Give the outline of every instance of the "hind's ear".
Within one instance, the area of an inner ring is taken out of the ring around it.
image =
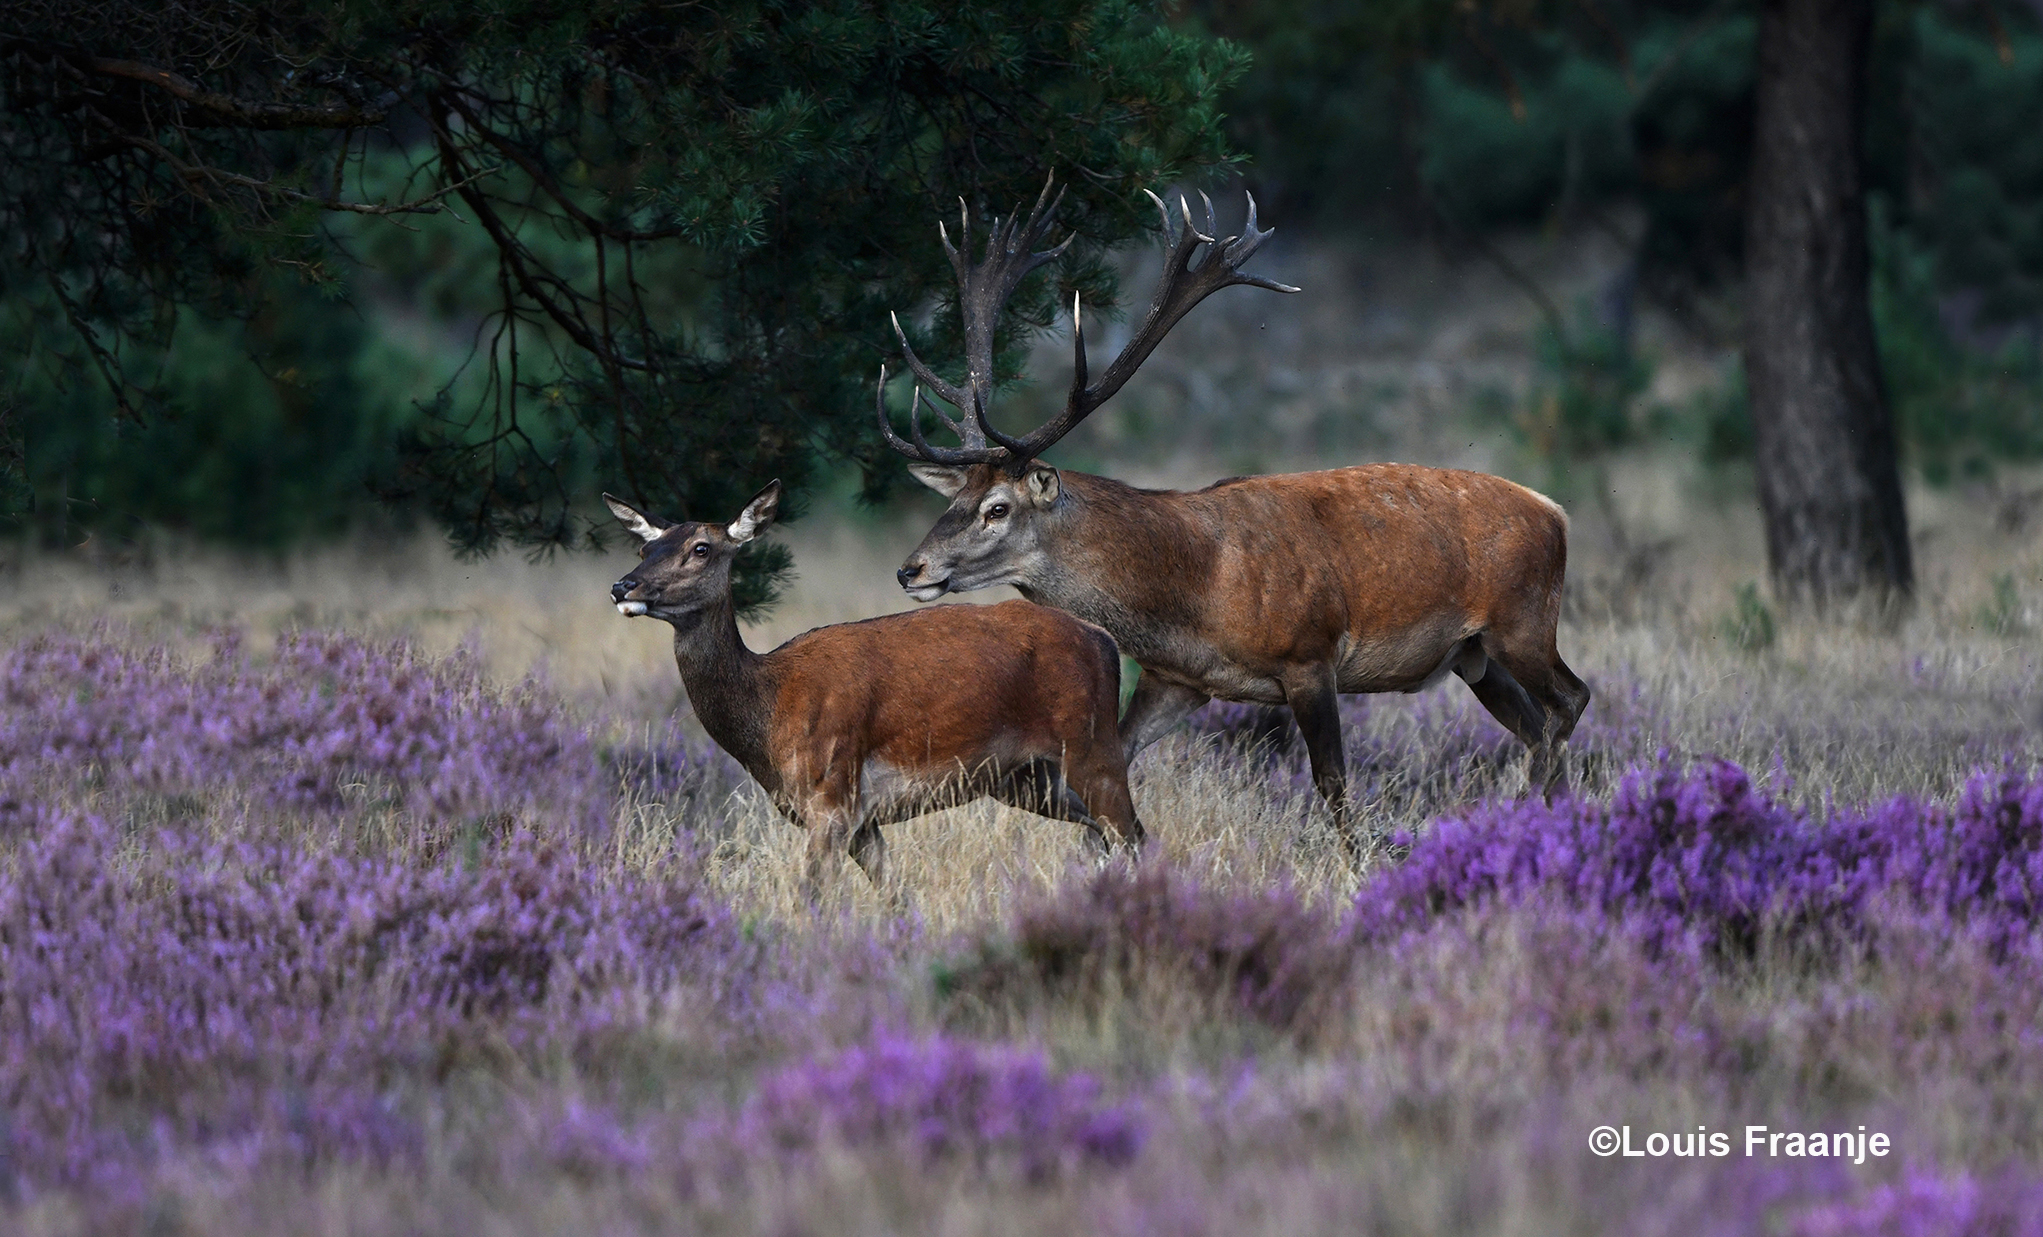
[[[601,497],[616,519],[630,532],[644,542],[650,542],[657,539],[665,529],[671,526],[668,522],[648,517],[606,492]]]
[[[726,533],[733,541],[742,544],[758,537],[775,518],[782,489],[781,483],[777,478],[751,499],[737,519],[727,526]]]

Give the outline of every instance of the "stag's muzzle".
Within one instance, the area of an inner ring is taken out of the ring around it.
[[[927,602],[943,595],[949,589],[949,580],[933,581],[929,580],[917,581],[925,574],[926,564],[915,559],[911,559],[896,572],[899,585],[917,602]]]

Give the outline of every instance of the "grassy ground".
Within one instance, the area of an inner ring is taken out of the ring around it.
[[[1693,507],[1679,546],[1648,555],[1582,516],[1563,653],[1598,693],[1573,747],[1575,797],[1554,812],[1522,803],[1521,755],[1460,687],[1350,703],[1347,750],[1370,841],[1368,870],[1346,869],[1294,751],[1243,751],[1237,716],[1218,708],[1136,762],[1135,800],[1158,846],[1138,869],[1089,867],[1075,829],[981,803],[927,817],[889,833],[909,913],[893,914],[846,863],[818,908],[796,894],[801,837],[687,727],[662,627],[618,618],[604,596],[619,561],[455,563],[428,545],[359,547],[258,566],[189,554],[19,564],[0,598],[11,709],[1,807],[0,1224],[20,1232],[1481,1232],[2022,1232],[2043,1183],[2036,892],[2043,891],[2043,729],[2036,548],[1983,501],[1923,495],[1924,596],[1899,632],[1816,629],[1764,614],[1750,521]],[[905,607],[889,575],[921,530],[913,513],[814,521],[792,533],[801,580],[750,639],[762,648],[810,625]],[[1886,1131],[1895,1151],[1862,1164],[1742,1155],[1744,1127]],[[1735,1155],[1599,1159],[1585,1140],[1601,1124],[1725,1133]],[[1994,857],[1940,902],[1891,855],[1941,856],[1976,827]],[[409,638],[421,653],[292,643],[305,628]],[[1567,875],[1637,844],[1656,856],[1633,884]],[[1979,773],[2012,779],[2014,807],[1964,806]],[[1780,858],[1779,844],[1810,838],[1856,859]],[[1743,767],[1757,800],[1711,782],[1714,758]],[[520,694],[502,686],[535,669],[549,686]],[[1567,858],[1537,848],[1561,836],[1587,839]],[[1744,907],[1747,868],[1773,892]],[[1466,892],[1482,864],[1508,874]],[[1916,805],[1864,823],[1897,795]]]

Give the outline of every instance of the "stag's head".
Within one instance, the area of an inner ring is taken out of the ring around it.
[[[949,591],[965,591],[1028,582],[1046,560],[1043,534],[1063,494],[1057,469],[1030,460],[1016,473],[999,464],[948,465],[919,462],[909,464],[912,475],[950,500],[950,505],[896,574],[901,585],[916,601],[931,601]]]
[[[648,516],[606,493],[603,499],[619,522],[641,542],[639,565],[612,585],[611,596],[619,612],[629,617],[648,616],[673,622],[729,599],[731,592],[731,565],[739,549],[760,535],[774,521],[782,487],[776,479],[749,501],[739,516],[727,525],[693,522],[676,524]]]
[[[1057,471],[1036,458],[1119,390],[1178,321],[1199,301],[1222,288],[1240,283],[1290,293],[1299,289],[1238,270],[1272,233],[1257,229],[1254,199],[1250,196],[1243,234],[1218,238],[1211,201],[1205,199],[1205,229],[1196,227],[1187,202],[1180,198],[1181,227],[1155,194],[1167,249],[1161,279],[1141,327],[1096,380],[1090,383],[1080,301],[1073,297],[1074,377],[1064,411],[1021,439],[1004,435],[990,423],[995,329],[1001,310],[1025,277],[1067,249],[1071,240],[1037,251],[1062,195],[1052,200],[1048,182],[1030,212],[995,219],[980,262],[971,262],[970,214],[964,211],[959,245],[940,227],[943,245],[959,282],[958,304],[969,370],[963,386],[946,381],[918,359],[896,317],[893,324],[906,363],[918,382],[911,397],[908,439],[896,434],[885,406],[886,368],[881,369],[876,411],[886,442],[909,459],[916,477],[951,500],[948,509],[896,575],[905,590],[922,602],[956,591],[1027,582],[1044,560],[1044,532],[1064,499]],[[927,408],[960,440],[956,448],[931,445],[920,428]],[[925,390],[958,411],[954,418],[927,398]]]

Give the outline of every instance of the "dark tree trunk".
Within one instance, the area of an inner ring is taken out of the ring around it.
[[[1823,612],[1851,602],[1887,612],[1912,590],[1913,575],[1892,420],[1884,394],[1868,298],[1869,267],[1861,152],[1873,0],[1763,0],[1758,52],[1754,148],[1746,209],[1747,334],[1746,371],[1755,437],[1757,475],[1775,591],[1786,605]]]

